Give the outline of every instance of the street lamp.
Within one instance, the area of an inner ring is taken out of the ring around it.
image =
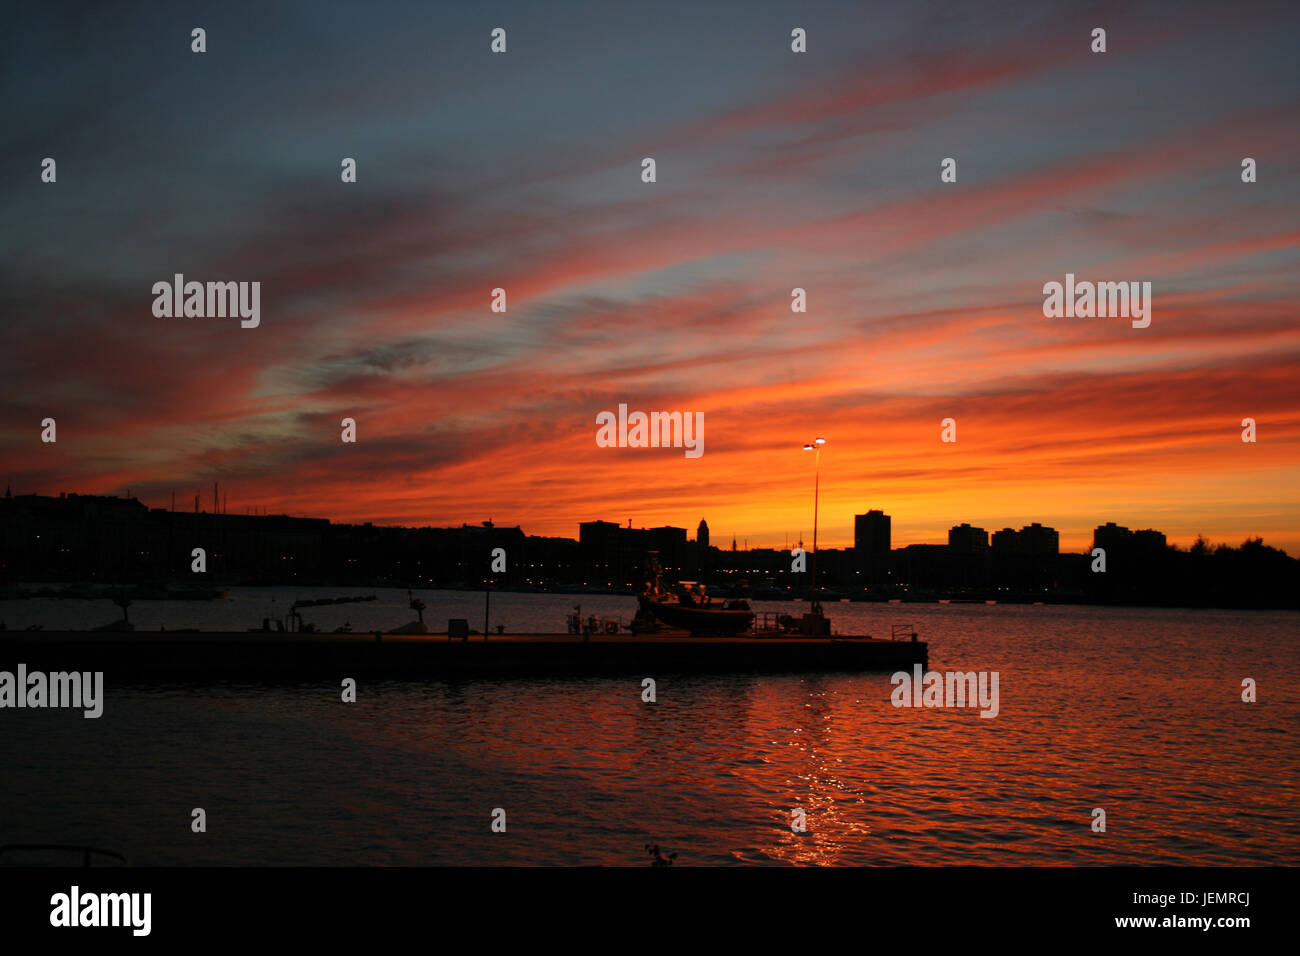
[[[810,611],[815,614],[821,615],[821,608],[817,593],[817,533],[819,498],[820,447],[826,444],[826,439],[817,436],[812,443],[804,445],[802,450],[812,450],[815,454],[814,528],[812,563],[812,591],[810,597]]]

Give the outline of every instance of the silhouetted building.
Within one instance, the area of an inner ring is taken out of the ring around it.
[[[1094,529],[1093,548],[1102,548],[1109,551],[1117,547],[1122,547],[1127,540],[1131,539],[1132,532],[1126,527],[1117,525],[1112,521]]]
[[[990,582],[991,568],[988,533],[983,529],[964,523],[949,530],[949,548],[952,559],[949,564],[949,586],[957,588],[975,588],[987,586]]]
[[[687,529],[668,526],[664,526],[645,530],[646,549],[657,552],[664,567],[679,570],[686,566],[687,550]]]
[[[864,514],[855,516],[854,548],[861,555],[875,556],[888,553],[891,549],[891,517],[878,510],[871,510]]]
[[[970,526],[967,522],[950,529],[948,537],[949,545],[953,552],[959,554],[969,554],[987,551],[989,546],[988,534],[984,529]]]
[[[892,528],[892,518],[877,509],[854,517],[854,554],[856,569],[862,577],[861,584],[875,589],[887,584],[889,575]]]
[[[608,551],[611,541],[620,529],[618,524],[611,522],[597,520],[580,523],[579,545],[584,552],[601,553]]]
[[[1003,554],[1054,555],[1059,553],[1059,535],[1056,530],[1036,522],[1017,531],[1010,528],[1001,529],[992,536],[992,551]]]
[[[1166,536],[1162,533],[1151,529],[1135,531],[1133,535],[1135,545],[1144,550],[1151,551],[1163,551],[1167,546]]]
[[[991,549],[995,554],[1009,555],[1019,552],[1018,532],[1012,528],[1005,528],[992,534],[991,539]]]
[[[912,544],[893,552],[894,582],[904,587],[914,589],[935,589],[948,586],[951,578],[951,550],[947,545],[933,544]]]
[[[1021,529],[1018,535],[1019,550],[1022,554],[1038,556],[1059,554],[1059,533],[1054,529],[1036,522]]]
[[[1017,531],[1009,528],[996,532],[992,537],[991,582],[1002,590],[1029,590],[1040,591],[1055,586],[1058,579],[1059,535],[1056,530],[1036,522]]]
[[[1101,548],[1105,553],[1105,573],[1090,573],[1086,587],[1091,598],[1108,603],[1128,603],[1165,602],[1182,586],[1175,579],[1174,565],[1170,562],[1164,534],[1151,529],[1134,532],[1125,527],[1109,522],[1094,531],[1094,548]]]
[[[137,499],[95,495],[15,496],[7,489],[0,501],[0,581],[12,592],[20,582],[82,582],[106,584],[213,586],[273,584],[426,587],[519,587],[535,590],[637,587],[647,553],[656,552],[669,575],[719,583],[722,594],[777,598],[807,594],[811,575],[792,572],[789,550],[761,549],[723,551],[710,546],[707,523],[701,521],[694,542],[682,527],[635,528],[602,521],[582,522],[579,540],[528,536],[518,527],[496,527],[492,522],[448,528],[332,524],[324,519],[149,509]],[[1164,534],[1151,528],[1135,531],[1110,522],[1095,529],[1093,545],[1106,549],[1105,574],[1090,554],[1060,554],[1058,532],[1038,523],[991,535],[966,523],[950,529],[948,545],[920,544],[889,552],[891,518],[878,510],[855,516],[855,549],[823,549],[818,555],[818,579],[827,597],[848,596],[864,584],[896,594],[895,585],[930,596],[1024,600],[1085,599],[1100,603],[1238,607],[1298,607],[1300,562],[1254,538],[1237,548],[1199,543],[1189,551],[1170,547]],[[207,570],[201,577],[190,570],[193,548],[205,550]],[[499,547],[507,551],[506,571],[491,571],[492,553]]]
[[[716,567],[716,563],[713,559],[713,550],[709,544],[709,529],[706,521],[702,518],[698,526],[695,541],[688,544],[688,552],[691,557],[690,564],[694,566],[696,579],[706,583],[712,581]]]
[[[648,529],[634,529],[603,521],[580,523],[580,553],[592,576],[598,581],[620,586],[640,584],[648,555],[655,552],[663,569],[671,575],[679,575],[684,568],[694,572],[693,562],[689,561],[686,529],[667,526]]]
[[[1105,549],[1108,553],[1113,550],[1128,551],[1136,550],[1146,553],[1154,553],[1162,551],[1166,548],[1166,535],[1150,528],[1134,532],[1125,527],[1109,522],[1095,529],[1093,546]]]

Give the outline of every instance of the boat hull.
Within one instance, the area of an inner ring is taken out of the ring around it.
[[[689,631],[693,635],[704,635],[723,636],[738,634],[752,627],[755,617],[754,612],[744,609],[703,608],[675,603],[654,602],[641,598],[641,607],[670,627]]]

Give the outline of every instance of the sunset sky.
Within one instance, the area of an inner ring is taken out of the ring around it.
[[[576,536],[580,520],[712,528],[714,543],[778,547],[812,532],[813,457],[800,446],[822,434],[821,546],[851,546],[853,514],[879,507],[893,516],[894,545],[940,540],[962,520],[993,530],[1040,521],[1060,530],[1063,550],[1083,550],[1103,521],[1237,544],[1250,535],[1300,554],[1300,79],[1296,3],[941,3],[414,3],[376,13],[364,4],[117,5],[72,18],[32,6],[0,38],[5,123],[0,134],[0,461],[15,493],[132,493],[152,506],[186,505],[219,480],[234,514],[250,509],[395,525],[520,524],[527,533]],[[151,287],[178,272],[193,280],[261,281],[261,327],[243,330],[235,318],[155,318]],[[1042,286],[1069,273],[1083,280],[1152,282],[1153,320],[1044,318]],[[630,409],[704,412],[704,450],[597,448],[596,413]],[[791,288],[807,289],[808,314],[791,313]],[[490,30],[507,29],[508,53],[490,53]],[[807,29],[808,53],[790,52],[791,28]],[[340,442],[341,418],[357,419],[358,443]],[[42,418],[57,419],[58,443],[40,442]],[[958,182],[940,183],[942,158],[957,159]],[[1258,161],[1258,183],[1241,182],[1242,157]],[[342,158],[357,159],[358,182],[340,182]],[[189,51],[194,26],[207,29],[207,53]],[[1090,32],[1105,27],[1108,53],[1092,54]],[[656,158],[657,183],[641,182],[641,158]],[[57,160],[57,183],[40,182],[42,158]],[[957,443],[940,443],[943,418],[957,420]],[[1242,443],[1242,418],[1258,422],[1258,442]],[[494,287],[508,293],[506,314],[489,310]]]

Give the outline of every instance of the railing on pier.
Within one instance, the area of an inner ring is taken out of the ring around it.
[[[914,642],[918,640],[918,635],[911,624],[895,624],[891,626],[891,635],[890,639],[893,641],[909,641]]]
[[[782,623],[782,618],[789,618],[787,612],[757,612],[752,627],[752,633],[757,634],[781,634],[789,631],[789,627]]]
[[[580,613],[571,613],[566,616],[566,623],[569,634],[595,634],[618,635],[621,631],[629,629],[629,625],[624,624],[622,617],[614,618],[596,618],[594,615],[587,619],[583,619]]]

